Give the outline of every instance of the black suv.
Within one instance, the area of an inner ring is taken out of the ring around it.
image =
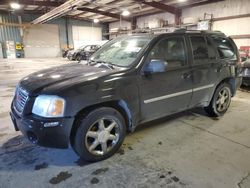
[[[241,82],[239,66],[240,62],[237,48],[232,39],[219,32],[179,30],[171,33],[157,35],[149,34],[142,34],[119,37],[107,43],[92,56],[87,65],[79,64],[71,64],[41,71],[29,75],[21,80],[17,87],[11,107],[11,117],[16,130],[20,130],[31,142],[42,146],[62,148],[67,148],[70,142],[72,147],[79,156],[88,161],[98,161],[110,157],[120,148],[127,131],[133,131],[137,125],[146,122],[195,107],[204,107],[208,114],[214,116],[222,116],[228,109],[230,102]]]

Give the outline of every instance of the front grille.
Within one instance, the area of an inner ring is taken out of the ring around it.
[[[20,114],[22,113],[26,103],[28,99],[28,95],[27,91],[26,91],[20,87],[17,87],[15,96],[14,105],[16,112]]]

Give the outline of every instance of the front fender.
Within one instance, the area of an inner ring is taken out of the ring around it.
[[[110,81],[108,80],[104,80],[98,83],[93,83],[89,85],[80,86],[71,88],[68,92],[63,92],[66,99],[66,105],[65,116],[70,117],[75,117],[80,112],[85,109],[92,109],[91,107],[107,106],[116,107],[122,110],[125,114],[128,121],[128,125],[131,130],[133,130],[139,119],[139,93],[137,85],[134,81],[123,78],[117,78],[117,76],[114,80]]]

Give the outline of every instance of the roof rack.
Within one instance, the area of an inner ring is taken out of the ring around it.
[[[177,29],[173,32],[178,33],[200,33],[213,34],[226,35],[220,31],[216,31],[204,30],[188,30],[184,28],[179,28],[181,29]]]

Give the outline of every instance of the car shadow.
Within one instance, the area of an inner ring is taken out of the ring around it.
[[[93,164],[85,161],[79,158],[74,152],[72,148],[66,149],[62,149],[48,148],[40,147],[31,143],[22,135],[18,135],[7,140],[0,148],[0,159],[1,157],[0,166],[0,171],[13,171],[38,170],[42,169],[49,168],[49,166],[57,166],[70,167],[77,166],[81,167]],[[187,118],[191,120],[198,118],[201,116],[207,116],[203,109],[199,108],[198,108],[182,112],[159,119],[142,124],[141,124],[136,128],[135,132],[139,132],[143,130],[149,129],[161,126],[166,126],[167,123],[171,124],[171,122],[181,118]],[[117,152],[120,156],[124,154],[124,150],[120,150]],[[133,137],[133,133],[128,136]]]
[[[244,92],[250,93],[250,86],[244,86],[242,85],[239,90],[243,91]]]
[[[188,110],[171,115],[155,120],[153,120],[149,122],[140,124],[136,127],[136,132],[139,131],[152,128],[156,126],[161,126],[164,122],[164,126],[172,121],[182,118],[186,118],[185,117],[190,120],[194,120],[200,116],[204,116],[211,119],[212,120],[216,121],[220,119],[218,118],[209,116],[203,109],[204,108],[193,108],[195,109]]]
[[[22,135],[18,135],[6,141],[0,148],[0,171],[16,171],[35,170],[39,170],[44,168],[48,168],[50,166],[65,166],[63,167],[70,166],[85,166],[91,164],[81,160],[74,152],[71,148],[67,149],[56,149],[52,148],[52,149],[48,148],[40,147],[31,143]]]

